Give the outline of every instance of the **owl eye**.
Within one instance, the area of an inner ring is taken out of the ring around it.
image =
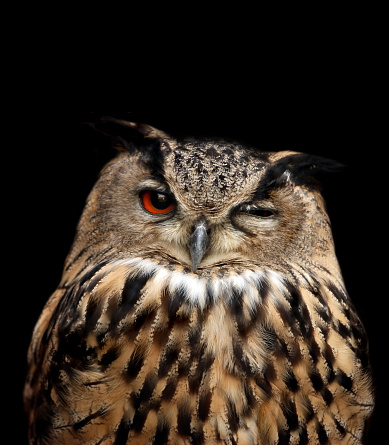
[[[274,214],[271,210],[263,208],[258,208],[254,209],[250,209],[247,213],[252,214],[250,215],[258,216],[263,218],[267,218],[273,216]]]
[[[274,216],[275,212],[265,207],[259,207],[251,205],[244,205],[239,209],[239,213],[242,213],[259,217],[264,218],[269,218],[273,216]]]
[[[151,213],[156,214],[164,214],[169,212],[175,208],[175,203],[173,198],[169,194],[153,190],[145,190],[140,193],[141,202],[145,210]]]

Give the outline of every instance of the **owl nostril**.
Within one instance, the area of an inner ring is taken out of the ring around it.
[[[205,229],[205,233],[209,236],[211,231],[207,224],[205,220],[202,220],[198,223],[194,224],[191,228],[191,233],[193,234],[199,227],[203,227]]]

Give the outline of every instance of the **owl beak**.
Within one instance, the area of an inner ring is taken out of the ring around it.
[[[194,226],[192,234],[190,238],[190,254],[192,262],[192,271],[196,272],[199,265],[204,255],[208,245],[208,238],[206,222],[204,219],[200,219]]]

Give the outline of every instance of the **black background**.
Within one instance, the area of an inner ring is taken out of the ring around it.
[[[131,120],[145,122],[174,135],[203,135],[227,137],[271,151],[288,149],[321,155],[345,164],[344,171],[331,176],[324,184],[323,192],[332,224],[336,250],[347,288],[365,326],[370,340],[371,357],[377,394],[377,407],[372,423],[368,444],[382,443],[383,424],[380,420],[383,414],[384,359],[387,348],[386,317],[387,239],[386,235],[387,171],[385,153],[388,138],[383,139],[383,120],[373,111],[371,103],[345,100],[326,104],[326,108],[306,104],[302,111],[296,107],[296,101],[269,109],[260,106],[258,102],[221,111],[210,105],[199,111],[170,107],[173,111],[158,109],[148,112],[132,112]],[[26,368],[26,354],[32,331],[44,304],[56,287],[61,277],[63,263],[74,237],[76,225],[88,194],[101,168],[115,153],[106,138],[83,123],[90,118],[89,112],[71,112],[63,110],[28,114],[28,118],[18,116],[18,122],[13,124],[9,160],[3,164],[3,176],[8,175],[7,184],[13,192],[4,214],[7,229],[3,243],[12,247],[5,261],[7,267],[4,282],[12,281],[3,295],[9,307],[3,315],[8,328],[3,334],[3,342],[10,348],[2,367],[10,390],[3,394],[9,407],[10,419],[21,419],[13,433],[13,443],[25,443],[26,432],[22,403],[22,393]],[[118,113],[105,112],[99,114],[110,115]],[[11,147],[22,147],[22,152]]]

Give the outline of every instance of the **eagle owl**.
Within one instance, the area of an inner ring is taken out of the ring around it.
[[[87,200],[71,250],[67,256],[61,282],[45,306],[35,328],[28,354],[29,366],[25,389],[25,400],[31,444],[261,444],[362,444],[374,403],[365,331],[346,291],[336,256],[328,217],[315,174],[336,169],[338,164],[320,157],[291,151],[263,152],[227,140],[175,138],[147,125],[115,120],[119,135],[114,136],[120,148],[116,157],[105,166]]]

